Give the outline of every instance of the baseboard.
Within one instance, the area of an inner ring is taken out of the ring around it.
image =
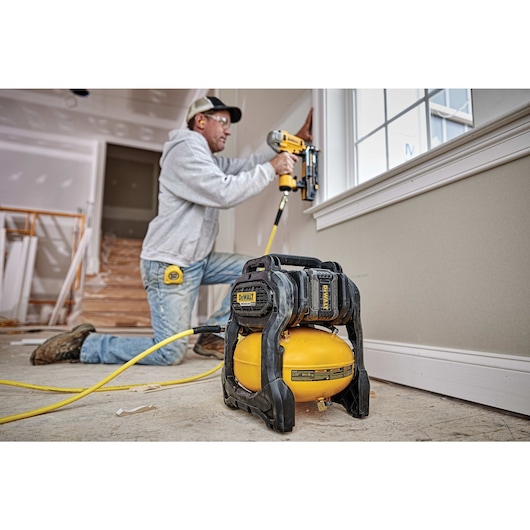
[[[370,377],[388,381],[477,403],[524,415],[530,415],[530,358],[528,357],[462,350],[458,350],[370,340],[364,340],[365,366]]]

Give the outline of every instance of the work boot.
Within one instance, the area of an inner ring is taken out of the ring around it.
[[[200,335],[193,349],[194,352],[200,355],[208,357],[213,357],[224,361],[224,339],[213,333],[204,333]]]
[[[89,334],[96,331],[94,327],[90,324],[81,324],[70,331],[52,337],[48,339],[34,350],[30,357],[31,364],[36,365],[41,365],[65,361],[75,362],[80,360],[81,347],[84,341]]]

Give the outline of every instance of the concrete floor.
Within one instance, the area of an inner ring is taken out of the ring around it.
[[[219,369],[211,375],[196,382],[165,386],[151,391],[99,391],[51,412],[2,424],[0,428],[0,441],[258,441],[262,442],[419,441],[530,441],[530,418],[383,381],[371,380],[370,415],[363,419],[357,419],[350,416],[340,404],[334,404],[321,413],[315,403],[296,403],[295,429],[288,433],[281,434],[268,429],[260,418],[244,411],[230,409],[224,403]],[[54,387],[83,388],[91,387],[118,369],[120,365],[92,365],[65,363],[37,367],[29,364],[29,357],[35,346],[27,343],[54,335],[57,331],[28,332],[20,329],[0,330],[0,379]],[[175,381],[203,373],[219,365],[220,361],[201,358],[190,351],[182,365],[171,367],[133,366],[109,382],[107,386]],[[0,385],[0,419],[61,402],[75,395],[43,391]],[[145,411],[123,416],[116,415],[119,409],[128,411],[139,407],[148,407]]]
[[[199,382],[169,386],[152,392],[99,391],[49,413],[1,424],[3,520],[42,526],[44,520],[52,521],[55,528],[108,526],[145,529],[185,521],[201,528],[215,528],[227,522],[262,527],[279,523],[284,527],[327,528],[351,523],[385,529],[402,523],[411,529],[521,527],[526,519],[527,493],[520,480],[530,472],[526,443],[505,445],[509,441],[530,441],[530,419],[438,395],[372,379],[369,417],[355,420],[337,403],[319,413],[315,403],[299,403],[296,407],[296,425],[291,433],[280,434],[268,429],[260,418],[241,410],[231,410],[223,403],[220,370]],[[92,387],[120,367],[112,365],[59,364],[35,367],[28,362],[34,345],[11,343],[50,337],[54,332],[10,334],[0,328],[0,379],[58,387]],[[204,359],[190,352],[182,365],[173,367],[132,366],[107,384],[111,386],[181,380],[219,366],[219,361]],[[0,419],[60,402],[76,394],[60,394],[0,385]],[[416,441],[487,441],[492,443],[459,444],[443,443],[398,443]],[[119,417],[116,411],[153,406],[146,411]],[[149,441],[173,441],[152,445]],[[388,442],[358,444],[342,442]]]

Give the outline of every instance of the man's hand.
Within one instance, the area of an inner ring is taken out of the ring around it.
[[[300,129],[295,135],[302,139],[308,143],[312,143],[313,138],[312,133],[312,122],[313,108],[311,108],[305,122]]]
[[[287,174],[292,175],[297,158],[295,155],[285,152],[284,152],[277,155],[270,161],[277,175],[283,175]]]

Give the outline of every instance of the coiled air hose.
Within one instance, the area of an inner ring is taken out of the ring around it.
[[[51,387],[41,387],[13,381],[0,380],[0,384],[40,390],[65,392],[68,393],[78,393],[72,397],[51,405],[23,413],[13,415],[0,418],[0,424],[3,424],[28,418],[47,413],[58,409],[70,404],[83,398],[94,392],[98,391],[106,384],[132,366],[155,351],[168,344],[175,341],[194,334],[205,333],[219,333],[225,330],[219,326],[200,326],[198,327],[189,329],[176,334],[160,342],[145,350],[121,366],[115,371],[91,387],[84,389],[58,389]],[[162,383],[156,383],[162,386],[181,384],[194,381],[206,377],[220,369],[224,363],[222,362],[212,369],[199,375],[179,380]],[[145,383],[141,384],[135,384],[112,387],[106,387],[100,391],[122,390],[126,390],[136,386],[145,386]]]

